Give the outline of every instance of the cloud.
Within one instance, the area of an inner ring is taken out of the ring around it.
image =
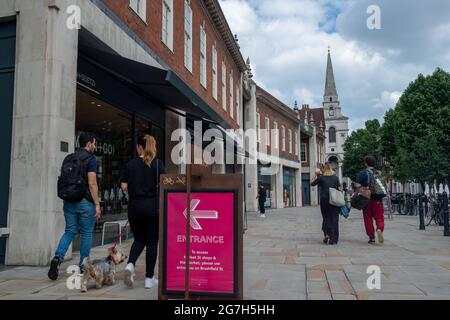
[[[343,113],[350,118],[350,128],[355,129],[367,120],[377,118],[382,120],[386,108],[392,107],[400,94],[419,73],[431,74],[437,66],[450,70],[450,24],[447,16],[450,11],[450,1],[444,0],[428,1],[406,0],[219,0],[233,32],[238,34],[243,55],[251,59],[256,82],[288,105],[293,105],[293,100],[298,100],[299,105],[309,103],[313,108],[322,106],[325,80],[327,48],[330,44],[337,89]],[[381,30],[368,30],[367,25],[367,7],[371,4],[378,4],[381,10]]]
[[[383,91],[380,97],[374,101],[374,107],[377,108],[387,111],[395,106],[399,100],[402,94],[401,92],[395,91],[393,92]]]

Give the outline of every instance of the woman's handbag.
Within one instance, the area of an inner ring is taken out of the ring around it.
[[[338,208],[345,206],[345,197],[343,192],[337,189],[333,188],[329,188],[329,204],[336,207],[340,207]]]
[[[371,191],[369,186],[370,184],[370,175],[368,175],[368,187],[364,187],[362,186],[358,188],[354,194],[351,199],[351,206],[356,209],[361,210],[365,209],[367,206],[371,197]]]

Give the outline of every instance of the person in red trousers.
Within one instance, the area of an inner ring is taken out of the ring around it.
[[[375,235],[374,220],[376,227],[376,233],[379,243],[384,243],[384,208],[381,196],[372,194],[371,198],[367,206],[363,211],[364,222],[367,235],[369,236],[369,244],[375,244]],[[364,160],[364,165],[366,169],[362,171],[357,175],[356,182],[356,187],[369,187],[371,179],[374,174],[375,160],[373,157],[367,156]]]

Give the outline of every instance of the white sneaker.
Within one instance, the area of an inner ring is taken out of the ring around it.
[[[266,218],[266,216],[267,215],[263,214],[259,217],[264,218]]]
[[[135,274],[134,269],[135,269],[133,264],[131,263],[129,263],[126,267],[125,269],[124,282],[128,287],[132,287],[134,283],[134,278]]]
[[[154,277],[152,278],[146,278],[145,281],[145,287],[146,289],[150,289],[158,285],[158,280]]]

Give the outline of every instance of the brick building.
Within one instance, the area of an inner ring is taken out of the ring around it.
[[[300,157],[302,165],[302,190],[303,206],[318,205],[319,201],[318,196],[318,187],[311,187],[310,182],[314,175],[316,170],[321,164],[325,162],[325,123],[324,108],[310,108],[308,104],[304,104],[301,109],[297,109],[301,123],[301,136]]]
[[[211,127],[224,129],[241,127],[243,123],[244,96],[249,97],[243,86],[244,74],[247,68],[217,0],[122,0],[12,0],[0,2],[0,73],[2,110],[0,143],[11,157],[0,165],[0,261],[10,265],[47,265],[65,227],[61,201],[56,196],[56,181],[63,158],[77,146],[79,133],[89,131],[98,136],[96,155],[99,163],[99,187],[104,220],[126,218],[127,197],[119,188],[120,167],[134,156],[134,145],[139,134],[150,133],[157,138],[160,158],[165,161],[169,173],[183,172],[184,166],[171,161],[171,149],[178,141],[172,141],[170,134],[179,128],[193,129],[194,120],[203,120],[204,129]],[[228,168],[221,164],[213,169],[218,173],[225,173]],[[242,172],[242,166],[235,166],[232,171]]]
[[[300,121],[295,111],[255,84],[254,83],[255,99],[255,121],[253,126],[257,131],[257,144],[258,164],[255,166],[246,166],[246,175],[252,177],[253,185],[263,185],[267,191],[268,196],[265,207],[274,208],[292,207],[301,206],[301,168],[299,156],[300,137],[299,132]],[[254,188],[246,197],[248,211],[257,211],[255,200],[258,188]]]

